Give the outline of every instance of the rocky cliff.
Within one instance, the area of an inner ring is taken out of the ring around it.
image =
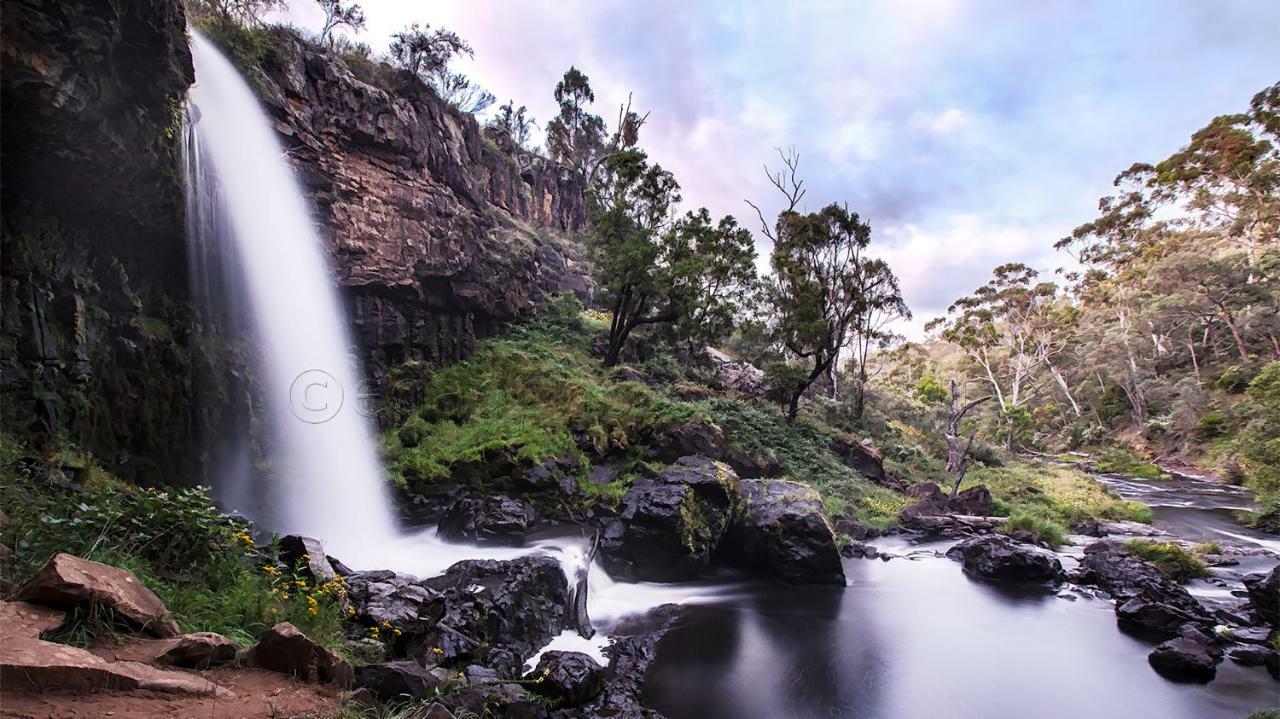
[[[547,293],[565,291],[589,294],[578,245],[571,237],[586,226],[582,178],[546,160],[522,152],[501,135],[486,135],[473,116],[459,113],[424,87],[401,79],[393,89],[360,80],[341,59],[282,30],[274,32],[255,79],[300,178],[318,213],[370,372],[378,379],[388,367],[409,358],[442,365],[469,355],[476,338],[494,333],[503,323],[529,314]]]
[[[3,72],[0,82],[3,221],[0,225],[0,274],[3,278],[3,314],[0,320],[0,377],[5,435],[43,443],[58,437],[88,448],[123,474],[145,480],[179,481],[191,475],[196,422],[192,389],[182,192],[176,160],[182,98],[193,76],[181,3],[175,0],[17,0],[5,3],[3,19]]]

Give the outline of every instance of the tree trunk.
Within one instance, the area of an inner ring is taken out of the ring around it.
[[[946,471],[954,478],[950,496],[954,498],[968,468],[968,456],[975,438],[974,434],[970,435],[967,443],[962,443],[960,436],[960,424],[965,415],[971,410],[982,403],[992,399],[991,394],[972,401],[961,407],[959,394],[956,382],[953,378],[950,382],[951,396],[951,410],[945,436],[948,452]]]

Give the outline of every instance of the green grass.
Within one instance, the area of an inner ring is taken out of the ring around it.
[[[1006,534],[1011,534],[1017,531],[1026,531],[1035,536],[1037,540],[1055,549],[1066,543],[1067,530],[1061,524],[1042,513],[1023,510],[1010,515],[1000,531]]]
[[[1208,541],[1195,544],[1192,551],[1201,555],[1220,555],[1223,551],[1221,544],[1215,541]]]
[[[1068,467],[1022,462],[1015,462],[1003,467],[978,466],[970,470],[961,488],[983,484],[987,486],[996,502],[997,512],[1012,515],[1017,513],[1036,515],[1067,528],[1079,522],[1125,520],[1146,523],[1151,521],[1150,509],[1142,503],[1124,500],[1084,472]]]
[[[1157,466],[1140,458],[1128,451],[1117,447],[1109,447],[1098,450],[1093,461],[1094,466],[1099,473],[1123,475],[1147,479],[1159,479],[1163,474]]]
[[[903,497],[872,482],[843,464],[829,449],[837,434],[826,425],[817,421],[808,413],[802,413],[793,426],[786,424],[780,409],[771,403],[719,398],[700,402],[699,407],[721,427],[732,448],[759,457],[772,457],[778,461],[786,476],[814,487],[823,497],[825,507],[830,515],[846,514],[871,527],[882,531],[897,521],[898,514],[908,503]]]
[[[528,466],[553,458],[572,457],[584,465],[608,454],[624,454],[645,437],[668,426],[700,417],[694,407],[636,382],[615,380],[589,352],[585,332],[545,322],[516,328],[502,337],[483,340],[469,360],[406,380],[420,385],[420,400],[396,430],[384,434],[383,443],[395,478],[417,484],[436,484],[452,481],[478,465],[481,477],[489,467]]]
[[[1141,558],[1156,565],[1162,572],[1175,581],[1184,582],[1194,578],[1209,576],[1209,571],[1202,560],[1176,542],[1158,542],[1140,539],[1133,539],[1125,542],[1125,549],[1130,554]]]

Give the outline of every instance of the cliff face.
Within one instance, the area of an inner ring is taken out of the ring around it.
[[[40,441],[59,436],[89,448],[123,475],[145,480],[181,481],[192,476],[195,395],[192,390],[182,192],[177,163],[181,100],[193,76],[181,0],[17,0],[5,3],[3,18],[3,73],[0,79],[4,219],[0,229],[0,274],[3,278],[3,314],[0,320],[0,383],[5,434]]]
[[[409,358],[441,365],[467,356],[478,338],[495,332],[502,323],[527,315],[548,292],[589,292],[578,245],[568,237],[586,226],[582,178],[484,135],[473,116],[461,114],[423,88],[393,93],[357,79],[343,62],[280,31],[273,51],[264,59],[258,84],[299,176],[318,213],[369,370],[378,380],[390,365]]]

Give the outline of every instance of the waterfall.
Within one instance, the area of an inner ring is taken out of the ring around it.
[[[329,552],[357,565],[376,561],[378,548],[397,534],[371,427],[360,411],[361,374],[332,272],[307,205],[268,119],[244,78],[211,42],[193,30],[192,47],[196,81],[190,93],[184,136],[189,241],[191,245],[193,293],[207,323],[222,317],[233,323],[243,313],[245,330],[254,347],[253,363],[269,451],[270,467],[250,467],[216,482],[219,501],[274,531],[305,534],[323,539]]]

